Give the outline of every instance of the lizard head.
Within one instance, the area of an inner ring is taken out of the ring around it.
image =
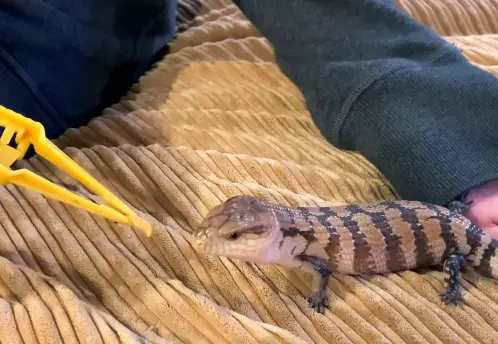
[[[272,263],[278,261],[278,240],[279,230],[277,218],[271,208],[266,207],[264,201],[252,196],[236,196],[213,208],[200,225],[194,234],[194,240],[197,249],[207,254],[229,257],[247,261],[263,263]]]

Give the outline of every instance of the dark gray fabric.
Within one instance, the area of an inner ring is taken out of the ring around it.
[[[103,108],[117,102],[149,67],[162,51],[175,32],[177,0],[148,0],[144,1],[102,0],[2,0],[0,6],[0,104],[43,123],[49,138],[56,138],[68,128],[87,124],[90,119],[100,114]]]

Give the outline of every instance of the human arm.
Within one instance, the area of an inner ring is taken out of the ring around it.
[[[327,0],[234,0],[238,6],[275,48],[277,62],[282,70],[300,89],[316,124],[330,142],[340,148],[358,151],[373,163],[390,181],[400,197],[444,205],[468,190],[498,177],[498,80],[493,75],[470,64],[457,48],[432,31],[401,12],[391,2],[374,0],[339,1]]]

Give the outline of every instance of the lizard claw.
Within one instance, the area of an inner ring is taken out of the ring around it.
[[[457,305],[463,302],[463,298],[461,293],[460,291],[452,290],[447,290],[441,294],[441,300],[447,305]]]
[[[325,310],[329,308],[329,299],[327,294],[326,291],[319,291],[309,296],[308,301],[309,307],[313,308],[316,311],[324,315],[325,311]]]

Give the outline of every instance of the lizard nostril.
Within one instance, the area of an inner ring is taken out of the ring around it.
[[[207,235],[207,231],[205,230],[199,230],[196,234],[196,238],[197,238],[201,239],[206,237]]]

